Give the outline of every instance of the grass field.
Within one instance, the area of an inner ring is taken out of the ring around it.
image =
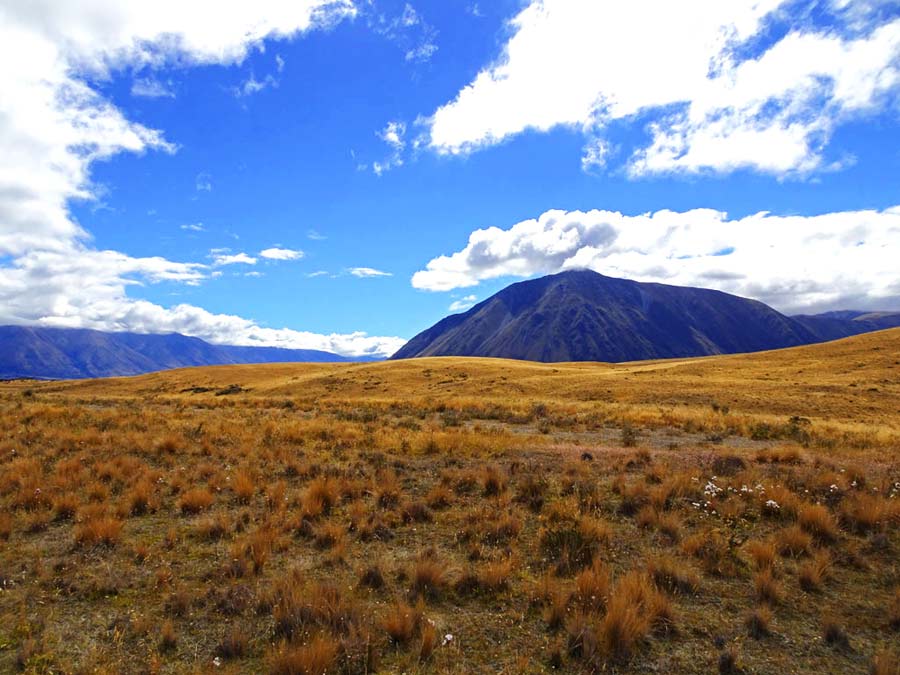
[[[132,378],[73,382],[0,383],[0,671],[41,672],[502,673],[569,672],[898,673],[900,621],[900,329],[819,345],[759,354],[625,364],[552,364],[453,358],[367,364],[285,364],[185,369]]]

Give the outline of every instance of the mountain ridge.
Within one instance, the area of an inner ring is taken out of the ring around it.
[[[449,316],[418,334],[390,358],[397,359],[425,356],[489,356],[549,362],[572,361],[602,361],[613,362],[760,351],[815,343],[900,325],[900,313],[851,312],[853,319],[824,316],[789,317],[756,300],[744,298],[716,290],[639,282],[605,276],[589,270],[573,270],[512,284],[463,313]],[[879,319],[864,319],[875,314]]]
[[[89,329],[7,325],[0,327],[0,379],[72,379],[136,375],[174,368],[196,366],[283,362],[347,362],[366,359],[356,359],[318,350],[299,350],[271,347],[216,345],[197,338],[176,333],[160,334],[146,334],[127,332],[108,332]]]

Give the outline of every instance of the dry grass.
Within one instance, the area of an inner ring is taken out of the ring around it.
[[[888,672],[900,624],[896,558],[900,549],[899,386],[894,384],[900,331],[785,353],[609,366],[444,359],[378,364],[277,365],[187,370],[102,382],[58,383],[0,384],[0,671],[39,672],[339,672],[346,675],[381,672],[706,672],[724,663],[733,672],[857,673],[879,656],[877,672]],[[215,396],[235,383],[242,391]],[[828,612],[836,629],[821,625]]]

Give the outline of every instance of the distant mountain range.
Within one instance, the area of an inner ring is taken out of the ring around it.
[[[0,378],[68,379],[133,375],[180,367],[254,363],[293,362],[341,362],[372,359],[354,359],[323,351],[287,349],[268,347],[213,345],[198,338],[175,334],[143,334],[75,329],[15,326],[0,326]]]
[[[900,325],[900,312],[863,312],[847,311],[808,316],[786,316],[763,303],[713,290],[638,282],[610,277],[580,269],[513,284],[463,313],[449,316],[412,339],[394,355],[394,359],[431,356],[483,356],[551,362],[570,361],[602,361],[611,362],[761,351],[821,342]]]

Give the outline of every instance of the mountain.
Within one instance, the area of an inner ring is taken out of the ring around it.
[[[267,347],[214,345],[197,338],[176,334],[143,334],[60,328],[13,326],[0,326],[0,379],[16,378],[65,379],[133,375],[179,367],[255,363],[292,362],[340,362],[356,360],[323,351],[286,349]]]
[[[760,302],[712,290],[640,282],[608,277],[589,270],[576,270],[513,284],[462,314],[451,315],[413,338],[392,357],[396,359],[429,356],[488,356],[549,362],[572,361],[605,361],[610,362],[748,352],[803,345],[887,327],[893,319],[900,325],[900,314],[885,314],[873,319],[860,312],[852,318],[826,316],[788,317]]]

